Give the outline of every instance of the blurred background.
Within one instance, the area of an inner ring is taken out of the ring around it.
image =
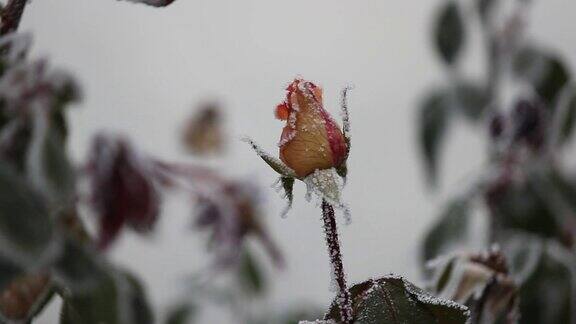
[[[32,57],[49,57],[51,64],[72,72],[83,87],[83,101],[70,111],[71,153],[78,162],[85,159],[90,138],[102,129],[125,133],[143,151],[167,160],[188,161],[192,159],[182,148],[180,141],[181,131],[196,106],[207,100],[216,100],[223,108],[227,135],[230,141],[224,156],[192,161],[223,169],[226,174],[255,179],[261,185],[265,222],[287,258],[287,267],[282,272],[269,268],[274,277],[266,307],[279,309],[290,303],[314,303],[325,309],[334,294],[329,289],[329,267],[318,206],[304,202],[304,185],[296,183],[295,204],[287,219],[278,217],[285,202],[269,187],[277,177],[240,138],[248,134],[270,152],[276,152],[283,123],[274,119],[273,108],[283,99],[285,86],[298,75],[324,87],[325,106],[335,115],[338,111],[340,90],[349,83],[355,87],[349,98],[353,143],[349,166],[349,179],[344,195],[352,210],[353,224],[340,227],[345,266],[351,283],[389,273],[401,274],[416,283],[422,283],[416,259],[422,234],[432,221],[442,201],[460,187],[485,159],[483,139],[461,124],[453,130],[442,159],[440,191],[427,191],[415,136],[416,107],[424,90],[432,84],[443,81],[442,68],[431,49],[430,28],[438,1],[404,2],[369,1],[357,2],[343,1],[181,0],[166,8],[158,9],[119,1],[59,0],[55,1],[36,1],[26,9],[20,29],[34,35]],[[142,238],[127,231],[110,252],[115,262],[137,272],[148,286],[151,301],[160,314],[175,299],[181,296],[183,279],[208,265],[204,236],[190,230],[192,215],[180,199],[169,197],[157,229],[151,237]],[[528,34],[561,53],[570,67],[576,61],[575,21],[576,2],[562,0],[536,2],[529,16]],[[38,319],[38,323],[55,323],[58,316],[58,301]],[[229,322],[225,316],[216,309],[203,313],[205,322]],[[467,63],[472,71],[481,71],[485,60],[472,54]],[[467,54],[478,53],[479,40],[473,33],[465,50]]]

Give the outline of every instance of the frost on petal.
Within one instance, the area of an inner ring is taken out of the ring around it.
[[[268,154],[251,139],[246,137],[247,138],[243,138],[243,141],[249,144],[260,157],[274,170],[281,175],[285,177],[289,177],[296,178],[296,173],[292,169],[287,166],[280,160]]]
[[[318,170],[303,179],[307,187],[308,193],[314,193],[320,200],[324,200],[335,208],[339,209],[343,211],[346,224],[350,224],[351,220],[349,209],[342,201],[341,196],[342,184],[338,177],[337,171],[334,168],[330,169]]]

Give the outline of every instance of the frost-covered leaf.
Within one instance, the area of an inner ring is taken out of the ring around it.
[[[464,23],[457,2],[451,0],[446,2],[439,12],[434,28],[434,37],[435,45],[443,61],[448,64],[451,64],[455,62],[463,47],[465,39],[465,34]]]
[[[344,137],[347,145],[346,146],[347,149],[346,156],[348,156],[351,148],[350,122],[349,115],[347,97],[349,93],[347,92],[353,88],[351,86],[347,86],[342,90],[341,97],[341,111],[343,128],[342,131]]]
[[[470,210],[469,201],[464,198],[456,198],[447,205],[436,222],[426,235],[422,247],[422,261],[425,262],[452,251],[458,247],[462,247],[468,236],[469,232],[468,228],[470,223]]]
[[[270,155],[257,145],[254,141],[249,138],[242,139],[251,146],[254,150],[271,168],[282,176],[287,177],[298,178],[294,171],[287,166],[280,160]]]
[[[0,252],[9,259],[19,264],[37,264],[46,258],[51,251],[53,234],[53,225],[43,202],[18,173],[11,167],[0,161],[0,235],[1,239]]]
[[[519,51],[516,56],[514,62],[514,71],[517,77],[523,79],[531,85],[534,90],[549,107],[553,109],[558,96],[563,88],[571,78],[568,69],[560,58],[553,54],[544,51],[538,48],[527,46]]]
[[[176,0],[125,0],[131,2],[144,4],[149,6],[158,7],[165,7],[173,3]]]
[[[354,323],[361,324],[394,323],[418,324],[425,323],[450,324],[466,324],[469,314],[467,307],[453,302],[435,297],[415,286],[403,278],[395,276],[387,276],[382,278],[369,280],[353,286],[349,289],[353,299]],[[338,307],[338,303],[334,300],[325,318],[340,322],[340,313]]]
[[[280,181],[282,186],[282,190],[284,191],[284,198],[286,198],[287,202],[286,206],[283,210],[281,214],[282,217],[286,217],[287,214],[291,208],[293,203],[293,192],[294,178],[288,177],[282,177],[278,180]]]
[[[450,101],[450,96],[443,91],[436,91],[430,94],[420,106],[418,126],[418,130],[419,134],[418,138],[425,164],[428,182],[432,185],[436,184],[438,169],[438,163],[445,135],[449,125]]]

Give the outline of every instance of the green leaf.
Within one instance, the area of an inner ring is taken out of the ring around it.
[[[489,98],[487,90],[483,87],[470,82],[466,82],[458,85],[455,89],[456,108],[469,120],[473,122],[479,121],[483,115],[489,103]]]
[[[422,248],[422,262],[431,260],[443,254],[448,253],[452,249],[463,244],[466,240],[469,233],[468,229],[470,221],[470,208],[468,200],[463,198],[459,198],[450,202],[444,209],[439,218],[425,237]]]
[[[41,192],[48,200],[52,206],[59,207],[66,206],[74,202],[75,197],[75,174],[74,169],[66,154],[65,135],[65,130],[63,117],[60,113],[60,119],[50,118],[45,111],[36,111],[33,117],[34,118],[32,135],[32,140],[29,147],[27,159],[27,171],[30,182],[34,184],[39,192]]]
[[[61,311],[60,324],[147,324],[155,322],[143,288],[136,278],[127,273],[111,270],[106,277],[101,280],[99,284],[90,289],[70,294],[67,290],[61,294],[64,300]]]
[[[170,311],[165,324],[187,324],[192,323],[196,314],[196,306],[189,304],[183,304]]]
[[[3,244],[0,245],[0,250],[6,257],[17,261],[15,263],[25,262],[36,263],[41,262],[44,254],[48,252],[53,235],[53,225],[49,218],[48,213],[42,201],[18,173],[4,162],[0,162],[0,235],[3,239]]]
[[[502,251],[506,257],[510,273],[515,279],[518,285],[522,285],[527,279],[531,277],[536,270],[539,264],[544,251],[544,242],[542,239],[535,235],[517,231],[506,232],[503,236],[504,239],[500,242],[502,246]]]
[[[514,60],[514,70],[517,77],[525,80],[532,86],[534,90],[547,105],[553,110],[558,96],[563,88],[568,82],[570,78],[569,72],[562,60],[553,54],[544,51],[534,47],[527,47],[520,50],[517,54]]]
[[[435,297],[402,278],[394,276],[387,276],[376,280],[369,280],[353,286],[349,289],[353,302],[353,309],[354,323],[361,324],[394,323],[416,324],[427,323],[450,324],[465,324],[470,313],[466,307],[453,302]],[[334,320],[338,323],[341,319],[338,303],[334,300],[325,318]]]
[[[574,295],[572,293],[572,288],[574,285],[574,278],[570,269],[564,261],[560,261],[556,256],[547,251],[542,257],[536,270],[533,274],[520,289],[520,306],[521,320],[522,324],[556,324],[573,323],[575,319],[571,317],[573,312],[570,305],[575,305]]]
[[[448,130],[450,106],[450,96],[446,93],[442,91],[435,91],[421,104],[419,115],[419,140],[426,167],[428,183],[431,185],[435,185],[437,181],[438,165],[439,156],[447,129]]]
[[[244,251],[241,257],[238,270],[239,280],[241,287],[243,287],[244,291],[251,295],[259,295],[263,293],[266,287],[266,283],[261,269],[259,265],[251,254],[248,249],[244,249]]]
[[[57,281],[73,292],[91,289],[102,281],[106,277],[106,273],[102,264],[103,260],[93,251],[79,243],[67,238],[63,245],[63,251],[60,257],[54,266],[54,271]]]
[[[81,293],[72,294],[71,296],[63,296],[64,299],[61,311],[60,324],[98,324],[102,323],[111,324],[121,324],[118,292],[115,281],[111,276],[102,281],[94,288]]]
[[[567,143],[571,139],[574,132],[574,127],[576,123],[576,89],[572,89],[570,92],[570,98],[568,101],[566,109],[565,114],[562,119],[560,126],[559,135],[559,139],[561,144]]]
[[[438,51],[443,61],[448,64],[453,64],[456,60],[464,44],[465,38],[465,33],[463,21],[456,1],[447,1],[440,11],[437,18],[434,32],[435,44]]]
[[[477,0],[477,9],[482,22],[482,23],[486,24],[489,20],[493,13],[495,5],[497,4],[497,0]]]
[[[546,238],[558,237],[561,233],[561,226],[550,203],[544,195],[542,189],[547,187],[547,183],[543,182],[539,175],[533,174],[523,183],[515,183],[498,197],[492,209],[494,219],[498,220],[504,229],[525,231]]]

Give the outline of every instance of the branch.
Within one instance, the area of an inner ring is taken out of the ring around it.
[[[18,27],[26,4],[27,0],[9,0],[8,4],[4,7],[0,13],[1,24],[0,27],[0,36],[3,36],[12,32],[16,31]]]

